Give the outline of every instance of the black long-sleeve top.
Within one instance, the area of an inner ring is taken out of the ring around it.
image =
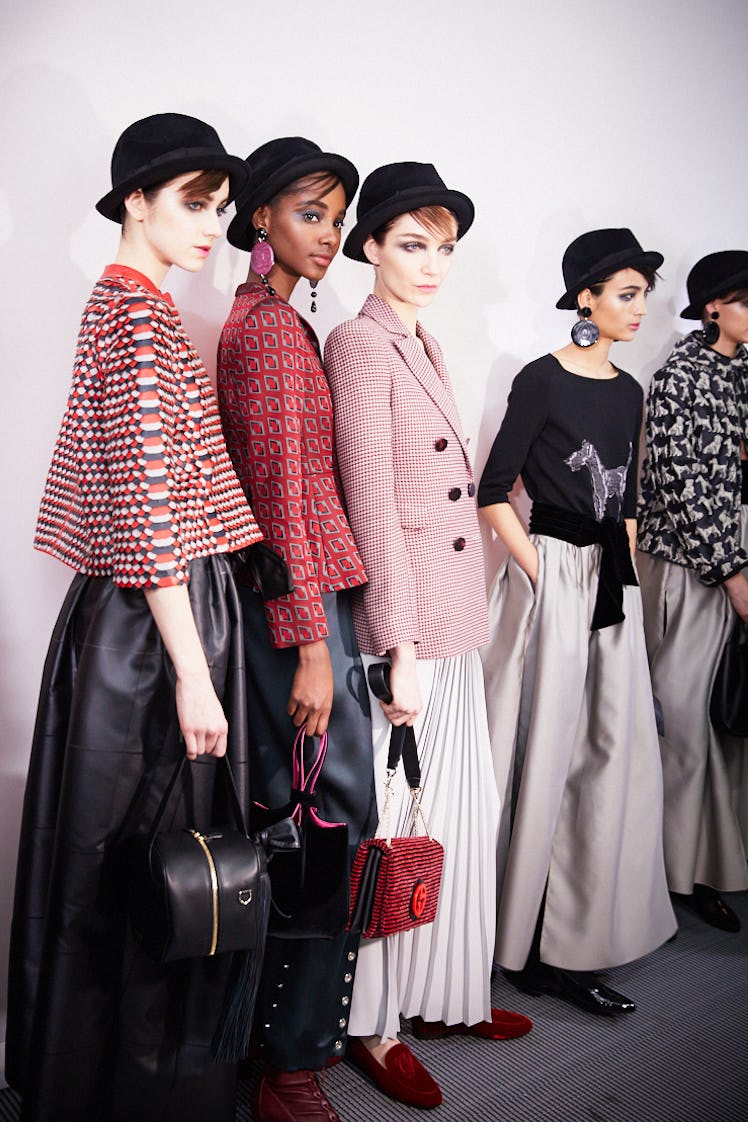
[[[593,517],[598,522],[607,516],[617,519],[636,517],[636,475],[644,393],[635,379],[621,369],[613,379],[585,378],[565,370],[550,353],[527,365],[514,379],[502,425],[496,437],[477,492],[479,507],[508,501],[508,494],[520,474],[530,499]]]

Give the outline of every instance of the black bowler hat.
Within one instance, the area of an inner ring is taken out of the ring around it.
[[[458,226],[458,240],[466,233],[474,220],[474,206],[469,197],[458,191],[448,189],[432,164],[405,161],[389,164],[373,170],[363,183],[357,207],[357,223],[348,236],[343,249],[344,254],[351,259],[368,262],[362,248],[370,234],[394,218],[426,206],[442,206],[455,214]]]
[[[619,270],[643,266],[658,269],[664,261],[662,254],[652,251],[644,251],[632,232],[627,228],[609,228],[585,233],[574,240],[567,248],[563,257],[562,268],[566,291],[556,304],[556,308],[574,310],[577,306],[577,295],[583,289],[608,277]]]
[[[252,216],[258,207],[271,201],[281,190],[297,180],[317,172],[329,172],[340,179],[348,206],[356,192],[359,180],[357,169],[350,161],[339,155],[324,152],[316,143],[302,137],[286,137],[269,141],[258,148],[247,157],[250,172],[248,181],[237,202],[237,212],[228,229],[227,236],[230,243],[240,249],[251,250],[254,240]]]
[[[126,196],[137,189],[156,185],[191,171],[225,170],[229,179],[229,199],[234,198],[246,181],[247,169],[244,161],[227,153],[214,128],[199,119],[178,113],[163,113],[149,116],[130,125],[121,135],[114,149],[111,165],[112,190],[97,202],[96,208],[105,218],[121,223],[121,207]]]
[[[681,318],[701,320],[704,306],[712,300],[729,294],[743,287],[748,287],[748,251],[734,250],[712,253],[699,260],[692,268],[687,279],[688,305],[680,314]]]

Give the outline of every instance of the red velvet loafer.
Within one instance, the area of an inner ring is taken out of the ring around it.
[[[322,1089],[318,1072],[305,1070],[286,1072],[266,1067],[256,1090],[253,1117],[256,1122],[341,1122],[340,1118]]]
[[[440,1087],[405,1044],[399,1042],[389,1049],[384,1056],[384,1065],[380,1063],[360,1039],[356,1037],[348,1037],[346,1058],[370,1078],[379,1089],[392,1098],[405,1104],[423,1108],[438,1107],[442,1102],[442,1095]]]
[[[468,1026],[463,1023],[448,1025],[441,1021],[428,1023],[419,1017],[412,1017],[411,1024],[414,1036],[423,1039],[435,1039],[457,1034],[473,1036],[492,1040],[513,1039],[527,1034],[532,1029],[532,1021],[524,1015],[515,1012],[491,1008],[492,1021],[484,1021]]]

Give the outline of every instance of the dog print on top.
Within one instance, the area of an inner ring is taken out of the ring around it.
[[[589,470],[593,488],[593,499],[596,521],[601,522],[605,516],[608,501],[612,498],[617,500],[616,518],[620,515],[626,483],[627,475],[632,456],[632,445],[630,441],[627,462],[619,467],[606,468],[593,444],[585,438],[579,448],[563,461],[575,472],[585,467]]]

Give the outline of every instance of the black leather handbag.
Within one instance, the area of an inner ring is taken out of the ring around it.
[[[737,737],[748,738],[748,629],[738,618],[724,648],[718,667],[711,694],[710,711],[711,722],[717,731]]]
[[[264,944],[270,900],[270,891],[266,852],[262,842],[248,837],[230,767],[225,757],[215,765],[224,770],[234,822],[205,834],[190,827],[171,832],[158,832],[172,794],[187,762],[183,755],[175,768],[148,835],[131,843],[128,863],[130,884],[130,919],[135,934],[149,955],[159,963],[239,951],[255,950]]]
[[[325,821],[318,812],[318,799],[315,789],[327,752],[328,737],[326,732],[318,739],[307,736],[303,725],[296,737],[292,752],[292,786],[289,803],[275,811],[253,804],[253,823],[262,824],[275,821],[279,815],[289,815],[298,828],[300,843],[297,851],[280,854],[274,859],[270,871],[272,898],[268,929],[273,935],[288,938],[334,938],[344,932],[348,919],[349,883],[348,824]],[[307,761],[307,744],[317,744],[311,761]]]
[[[281,821],[257,837],[248,837],[229,762],[224,756],[216,765],[225,777],[233,822],[205,834],[190,827],[170,832],[158,832],[172,793],[186,766],[186,756],[180,757],[147,836],[131,838],[125,844],[130,886],[129,905],[131,927],[147,953],[160,964],[233,953],[223,1006],[212,1043],[212,1055],[218,1063],[236,1062],[246,1056],[256,995],[262,967],[270,901],[268,862],[276,852],[299,847],[298,832],[290,820]]]

